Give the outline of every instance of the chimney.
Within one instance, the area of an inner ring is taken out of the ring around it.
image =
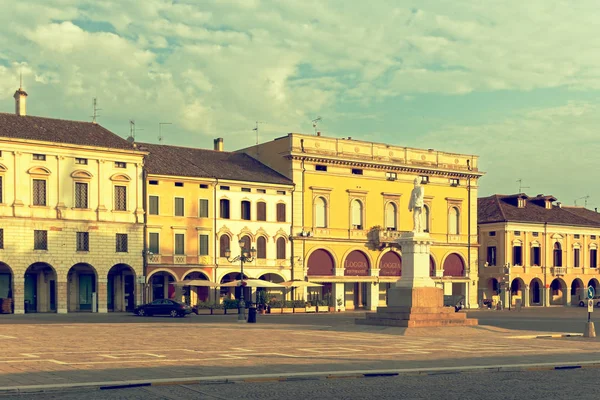
[[[214,139],[214,150],[217,151],[221,151],[222,153],[224,145],[223,144],[223,138],[218,138]]]
[[[15,92],[13,97],[15,98],[15,111],[16,115],[21,116],[26,116],[26,97],[28,96],[26,92],[21,88],[23,87],[19,87],[19,89]]]
[[[557,202],[557,206],[560,208],[562,208],[562,203],[561,202]]]
[[[319,131],[316,132],[317,136],[321,136],[321,132]]]

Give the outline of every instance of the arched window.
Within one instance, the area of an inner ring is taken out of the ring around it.
[[[326,200],[322,197],[317,197],[315,200],[315,226],[318,228],[323,228],[327,227],[327,205]]]
[[[363,205],[361,201],[357,200],[353,200],[351,204],[351,224],[353,229],[357,229],[362,230],[363,228]]]
[[[385,211],[385,226],[386,230],[396,231],[397,229],[397,206],[392,202],[390,202],[386,204]]]
[[[224,234],[220,238],[220,252],[219,250],[220,257],[226,257],[226,250],[230,248],[230,240],[229,236]]]
[[[561,267],[562,265],[562,250],[561,246],[559,242],[555,242],[554,247],[553,253],[554,265],[556,267]]]
[[[422,213],[423,211],[422,219],[423,217],[424,232],[430,232],[430,210],[428,205],[424,205],[423,208]]]
[[[266,238],[260,235],[257,239],[257,258],[260,259],[265,259],[266,257]]]
[[[286,257],[286,242],[284,238],[283,237],[279,237],[276,242],[277,252],[277,259],[285,259]]]
[[[244,250],[244,251],[249,252],[251,248],[251,240],[249,236],[247,234],[240,239],[241,242],[243,242],[242,246]]]
[[[459,221],[460,215],[458,209],[455,207],[451,207],[449,211],[449,216],[448,214],[449,222],[449,234],[459,235]]]

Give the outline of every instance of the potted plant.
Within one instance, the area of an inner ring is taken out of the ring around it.
[[[341,308],[343,303],[343,301],[342,297],[338,297],[337,300],[337,311],[340,312],[341,312]]]
[[[225,299],[223,302],[223,307],[225,311],[224,313],[227,314],[228,312],[228,310],[237,310],[239,307],[239,300],[235,299]]]
[[[212,304],[209,302],[205,302],[199,301],[192,309],[195,314],[198,315],[208,315],[212,314]]]
[[[294,311],[293,307],[293,303],[292,301],[284,300],[283,303],[282,313],[293,313]]]
[[[210,306],[211,311],[211,315],[221,315],[225,314],[225,310],[222,303],[211,303]]]
[[[271,299],[268,304],[268,309],[269,313],[273,314],[277,313],[278,314],[282,313],[282,301],[274,299]]]
[[[305,307],[305,311],[306,313],[313,312],[317,312],[317,302],[313,300],[314,301],[306,302]]]
[[[258,312],[261,314],[265,314],[267,309],[267,296],[265,291],[263,290],[259,290],[261,291],[257,291],[256,295],[257,305]]]
[[[328,301],[323,299],[317,301],[317,312],[320,313],[324,312],[328,312],[330,311]]]
[[[305,310],[306,304],[304,300],[295,300],[293,301],[292,302],[293,312],[296,313],[305,313],[306,309]]]

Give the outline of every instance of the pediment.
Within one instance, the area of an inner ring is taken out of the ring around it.
[[[40,166],[33,166],[35,167],[31,167],[27,172],[32,175],[42,175],[46,176],[51,174],[51,172],[48,168]]]
[[[90,172],[83,170],[76,170],[71,173],[71,177],[74,178],[85,179],[89,179],[93,178],[93,176]]]
[[[111,182],[112,181],[125,182],[130,182],[131,180],[131,179],[128,175],[124,174],[115,174],[110,177]]]
[[[6,172],[7,170],[7,168],[2,164],[0,164],[0,172]]]

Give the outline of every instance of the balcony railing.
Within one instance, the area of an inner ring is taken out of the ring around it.
[[[401,232],[396,230],[380,230],[379,233],[379,237],[380,241],[394,241],[400,238]]]
[[[186,264],[186,256],[184,255],[175,255],[174,258],[174,264]]]
[[[566,274],[566,268],[564,267],[553,267],[552,270],[552,274],[555,276],[561,276]]]
[[[159,254],[150,254],[148,257],[148,263],[151,264],[157,264],[161,263],[161,255]]]

